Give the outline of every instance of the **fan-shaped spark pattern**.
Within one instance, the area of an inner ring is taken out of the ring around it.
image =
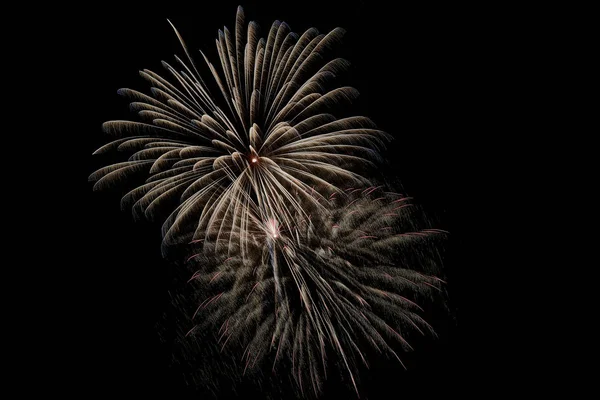
[[[356,364],[368,364],[360,350],[366,345],[398,359],[398,346],[406,350],[412,349],[406,337],[407,332],[434,332],[420,315],[422,309],[417,302],[439,290],[443,281],[436,276],[439,266],[433,242],[445,232],[433,228],[408,198],[371,187],[366,189],[347,189],[346,196],[332,195],[328,201],[332,214],[305,217],[299,214],[291,230],[278,230],[274,221],[269,221],[259,230],[249,235],[252,245],[244,256],[238,249],[222,255],[220,263],[201,261],[206,253],[201,252],[189,259],[197,269],[190,280],[202,297],[194,316],[197,324],[188,334],[207,329],[218,329],[222,346],[238,344],[243,347],[242,358],[246,369],[265,369],[264,362],[271,361],[274,372],[282,360],[291,359],[293,376],[301,390],[309,389],[318,395],[327,372],[327,360],[332,353],[345,370],[358,392],[355,378]]]
[[[147,182],[123,196],[122,205],[148,217],[154,217],[161,208],[172,212],[163,225],[165,244],[192,240],[206,241],[208,237],[231,247],[234,236],[242,248],[247,243],[246,236],[262,221],[276,219],[283,229],[292,230],[297,214],[307,218],[309,213],[326,214],[328,210],[323,205],[328,195],[339,190],[339,184],[364,184],[368,181],[358,173],[359,169],[378,160],[378,152],[389,137],[364,116],[335,117],[334,110],[345,107],[359,95],[353,87],[335,87],[336,77],[348,68],[348,61],[328,57],[345,32],[340,27],[321,35],[314,27],[300,35],[294,34],[286,23],[277,21],[270,27],[266,39],[260,38],[258,25],[251,21],[246,29],[244,12],[240,6],[237,12],[235,29],[219,31],[216,41],[220,68],[215,67],[202,52],[202,57],[214,81],[213,90],[206,84],[177,30],[188,62],[177,57],[175,66],[162,62],[169,75],[165,77],[149,70],[139,72],[151,85],[151,96],[131,89],[120,89],[119,93],[132,99],[131,109],[139,114],[141,121],[112,121],[104,123],[104,132],[122,137],[98,149],[95,154],[116,150],[132,153],[128,160],[99,169],[90,176],[96,190],[127,180],[129,174],[147,174]]]

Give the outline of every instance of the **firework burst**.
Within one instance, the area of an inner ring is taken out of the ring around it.
[[[441,289],[442,280],[437,277],[439,266],[434,243],[444,232],[433,228],[408,198],[372,188],[349,189],[346,196],[331,196],[329,201],[331,213],[310,218],[298,217],[291,231],[278,231],[275,221],[268,221],[263,232],[254,233],[251,249],[246,255],[236,254],[223,255],[220,262],[196,262],[191,265],[202,267],[194,272],[190,280],[202,295],[194,317],[198,323],[189,333],[211,329],[218,330],[221,346],[240,346],[244,374],[249,369],[264,370],[267,360],[275,373],[279,364],[291,360],[291,370],[300,390],[308,388],[317,396],[327,375],[327,360],[333,355],[345,370],[357,392],[356,373],[358,364],[369,365],[360,348],[368,346],[401,362],[397,350],[412,350],[407,338],[408,333],[433,333],[432,327],[420,316],[422,309],[418,303]],[[198,261],[199,254],[189,259]]]
[[[132,99],[131,108],[139,114],[141,121],[108,121],[103,126],[107,134],[125,136],[97,149],[96,154],[116,149],[133,153],[128,160],[99,169],[90,176],[96,190],[124,181],[131,173],[149,174],[145,183],[123,196],[122,207],[132,206],[136,214],[152,217],[175,202],[176,206],[163,225],[165,243],[213,240],[233,249],[233,237],[243,248],[248,242],[246,235],[264,221],[276,219],[283,228],[290,230],[297,215],[322,214],[329,212],[322,204],[332,192],[340,191],[338,184],[364,184],[368,181],[356,171],[378,160],[378,152],[390,137],[378,129],[368,118],[357,116],[339,118],[332,114],[334,110],[347,107],[359,94],[354,88],[335,86],[337,76],[347,69],[348,62],[340,58],[329,59],[329,54],[345,33],[339,27],[325,35],[312,28],[300,35],[294,34],[286,23],[277,21],[271,26],[266,39],[260,38],[258,25],[251,21],[246,30],[244,13],[241,7],[237,11],[235,31],[220,30],[216,42],[221,69],[216,68],[202,52],[202,56],[214,81],[214,93],[204,81],[180,35],[175,31],[182,44],[187,60],[176,57],[177,68],[163,61],[168,78],[145,69],[139,74],[151,84],[151,96],[129,89],[120,89],[119,93]]]

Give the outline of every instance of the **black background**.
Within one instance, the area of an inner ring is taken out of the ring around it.
[[[73,342],[81,343],[81,377],[75,387],[81,386],[82,393],[127,394],[136,396],[164,394],[171,398],[204,398],[190,388],[169,367],[169,351],[159,341],[155,326],[166,307],[173,268],[161,258],[159,225],[143,221],[134,222],[130,213],[119,209],[120,191],[94,193],[86,176],[107,162],[90,154],[109,139],[100,130],[105,120],[133,118],[126,100],[117,95],[117,88],[128,87],[144,91],[148,87],[137,71],[147,68],[162,73],[161,60],[174,62],[174,54],[183,55],[167,19],[174,23],[192,51],[201,49],[214,61],[216,54],[214,39],[224,24],[233,29],[237,4],[244,6],[247,21],[256,20],[264,33],[274,20],[286,21],[296,33],[314,26],[324,33],[340,25],[347,30],[341,53],[352,63],[351,84],[361,92],[360,111],[395,138],[386,155],[389,161],[385,174],[399,179],[405,192],[416,199],[438,222],[439,227],[451,232],[445,259],[451,315],[434,322],[440,338],[419,343],[415,352],[405,356],[408,372],[386,360],[375,360],[371,373],[365,380],[361,398],[378,399],[448,397],[461,394],[466,386],[458,334],[460,302],[464,284],[460,273],[464,247],[460,212],[470,200],[461,195],[466,141],[475,108],[472,95],[482,62],[478,55],[486,44],[464,10],[426,6],[397,6],[391,2],[363,1],[306,1],[289,3],[216,2],[210,6],[202,2],[182,7],[162,6],[138,12],[114,7],[90,15],[78,28],[80,43],[74,46],[78,83],[85,87],[86,96],[81,117],[86,126],[80,126],[78,143],[83,144],[83,164],[76,172],[78,196],[87,199],[85,209],[73,210],[80,228],[80,250],[86,256],[79,262],[86,275],[85,282],[77,284],[85,294],[86,318],[88,329]],[[327,387],[326,398],[346,397],[345,388]]]

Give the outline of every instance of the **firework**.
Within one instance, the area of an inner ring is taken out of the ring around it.
[[[197,65],[176,29],[186,60],[175,57],[176,67],[164,62],[166,77],[145,69],[139,74],[152,85],[148,95],[128,88],[118,92],[131,99],[130,108],[139,115],[140,121],[109,121],[103,126],[106,133],[120,137],[97,150],[95,155],[115,150],[130,153],[128,160],[99,169],[90,176],[96,190],[134,180],[132,175],[141,174],[145,182],[129,191],[122,199],[122,206],[150,219],[167,213],[163,226],[164,244],[191,244],[196,252],[187,259],[195,270],[188,280],[194,291],[188,300],[197,301],[186,337],[206,337],[206,331],[216,331],[220,349],[239,348],[239,358],[243,375],[252,370],[263,371],[267,362],[274,372],[289,371],[304,397],[306,389],[318,395],[333,360],[341,366],[358,393],[357,366],[369,364],[361,349],[368,347],[399,360],[398,349],[410,350],[409,333],[434,333],[422,316],[420,302],[441,289],[438,257],[433,243],[444,233],[433,228],[408,198],[374,186],[363,173],[380,160],[379,153],[390,138],[366,117],[342,114],[359,94],[353,87],[339,87],[336,78],[348,68],[348,61],[330,56],[345,32],[339,27],[325,35],[312,28],[298,36],[284,22],[274,22],[265,38],[259,38],[259,27],[252,21],[246,27],[243,9],[238,8],[235,29],[219,31],[216,43],[219,64],[216,68],[202,52],[203,66]]]
[[[306,218],[299,214],[292,230],[279,230],[275,221],[267,221],[263,231],[253,233],[251,250],[244,254],[232,252],[223,255],[219,262],[207,262],[200,253],[189,258],[194,267],[202,266],[190,277],[190,283],[196,286],[199,297],[193,321],[198,321],[188,335],[211,328],[218,332],[221,347],[239,346],[244,374],[251,368],[263,372],[267,361],[275,373],[281,363],[291,362],[290,369],[300,390],[310,389],[315,395],[319,393],[328,369],[327,360],[333,356],[345,370],[357,392],[356,373],[358,364],[369,365],[362,352],[365,345],[401,361],[398,350],[410,350],[407,333],[433,333],[432,327],[421,317],[420,301],[441,290],[442,282],[438,277],[439,265],[435,243],[445,232],[433,228],[408,198],[371,187],[366,189],[348,189],[345,197],[332,195],[328,202],[332,213]]]
[[[323,205],[329,194],[340,191],[339,184],[364,184],[368,181],[358,172],[379,159],[378,153],[389,136],[376,128],[373,122],[363,116],[337,117],[334,110],[346,108],[359,94],[353,87],[336,87],[336,77],[347,69],[348,62],[340,58],[330,59],[330,54],[345,32],[339,28],[321,35],[314,27],[299,35],[292,32],[286,23],[277,21],[271,26],[266,39],[260,38],[258,25],[251,21],[246,30],[244,13],[241,7],[237,11],[235,30],[220,30],[216,43],[221,68],[216,68],[202,52],[202,56],[213,82],[211,87],[202,77],[180,35],[175,31],[183,47],[187,62],[176,56],[176,67],[163,62],[168,78],[145,69],[139,74],[151,84],[151,95],[128,89],[120,89],[119,93],[132,99],[131,109],[137,112],[142,121],[108,121],[103,126],[107,134],[124,136],[98,149],[95,154],[116,150],[132,153],[128,160],[101,168],[90,176],[96,190],[127,180],[129,175],[139,173],[147,176],[146,183],[133,189],[123,197],[122,207],[133,207],[136,215],[157,216],[159,210],[172,208],[163,226],[165,243],[212,240],[232,248],[234,237],[242,247],[248,243],[246,235],[264,221],[276,219],[283,229],[291,230],[297,215],[324,214],[329,211]]]

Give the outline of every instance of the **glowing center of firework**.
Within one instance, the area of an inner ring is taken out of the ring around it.
[[[254,156],[251,160],[252,163],[257,163],[258,161],[259,160],[255,157]]]
[[[279,225],[278,221],[274,220],[275,219],[271,219],[267,221],[266,228],[268,234],[271,238],[275,239],[279,237],[280,236]]]

